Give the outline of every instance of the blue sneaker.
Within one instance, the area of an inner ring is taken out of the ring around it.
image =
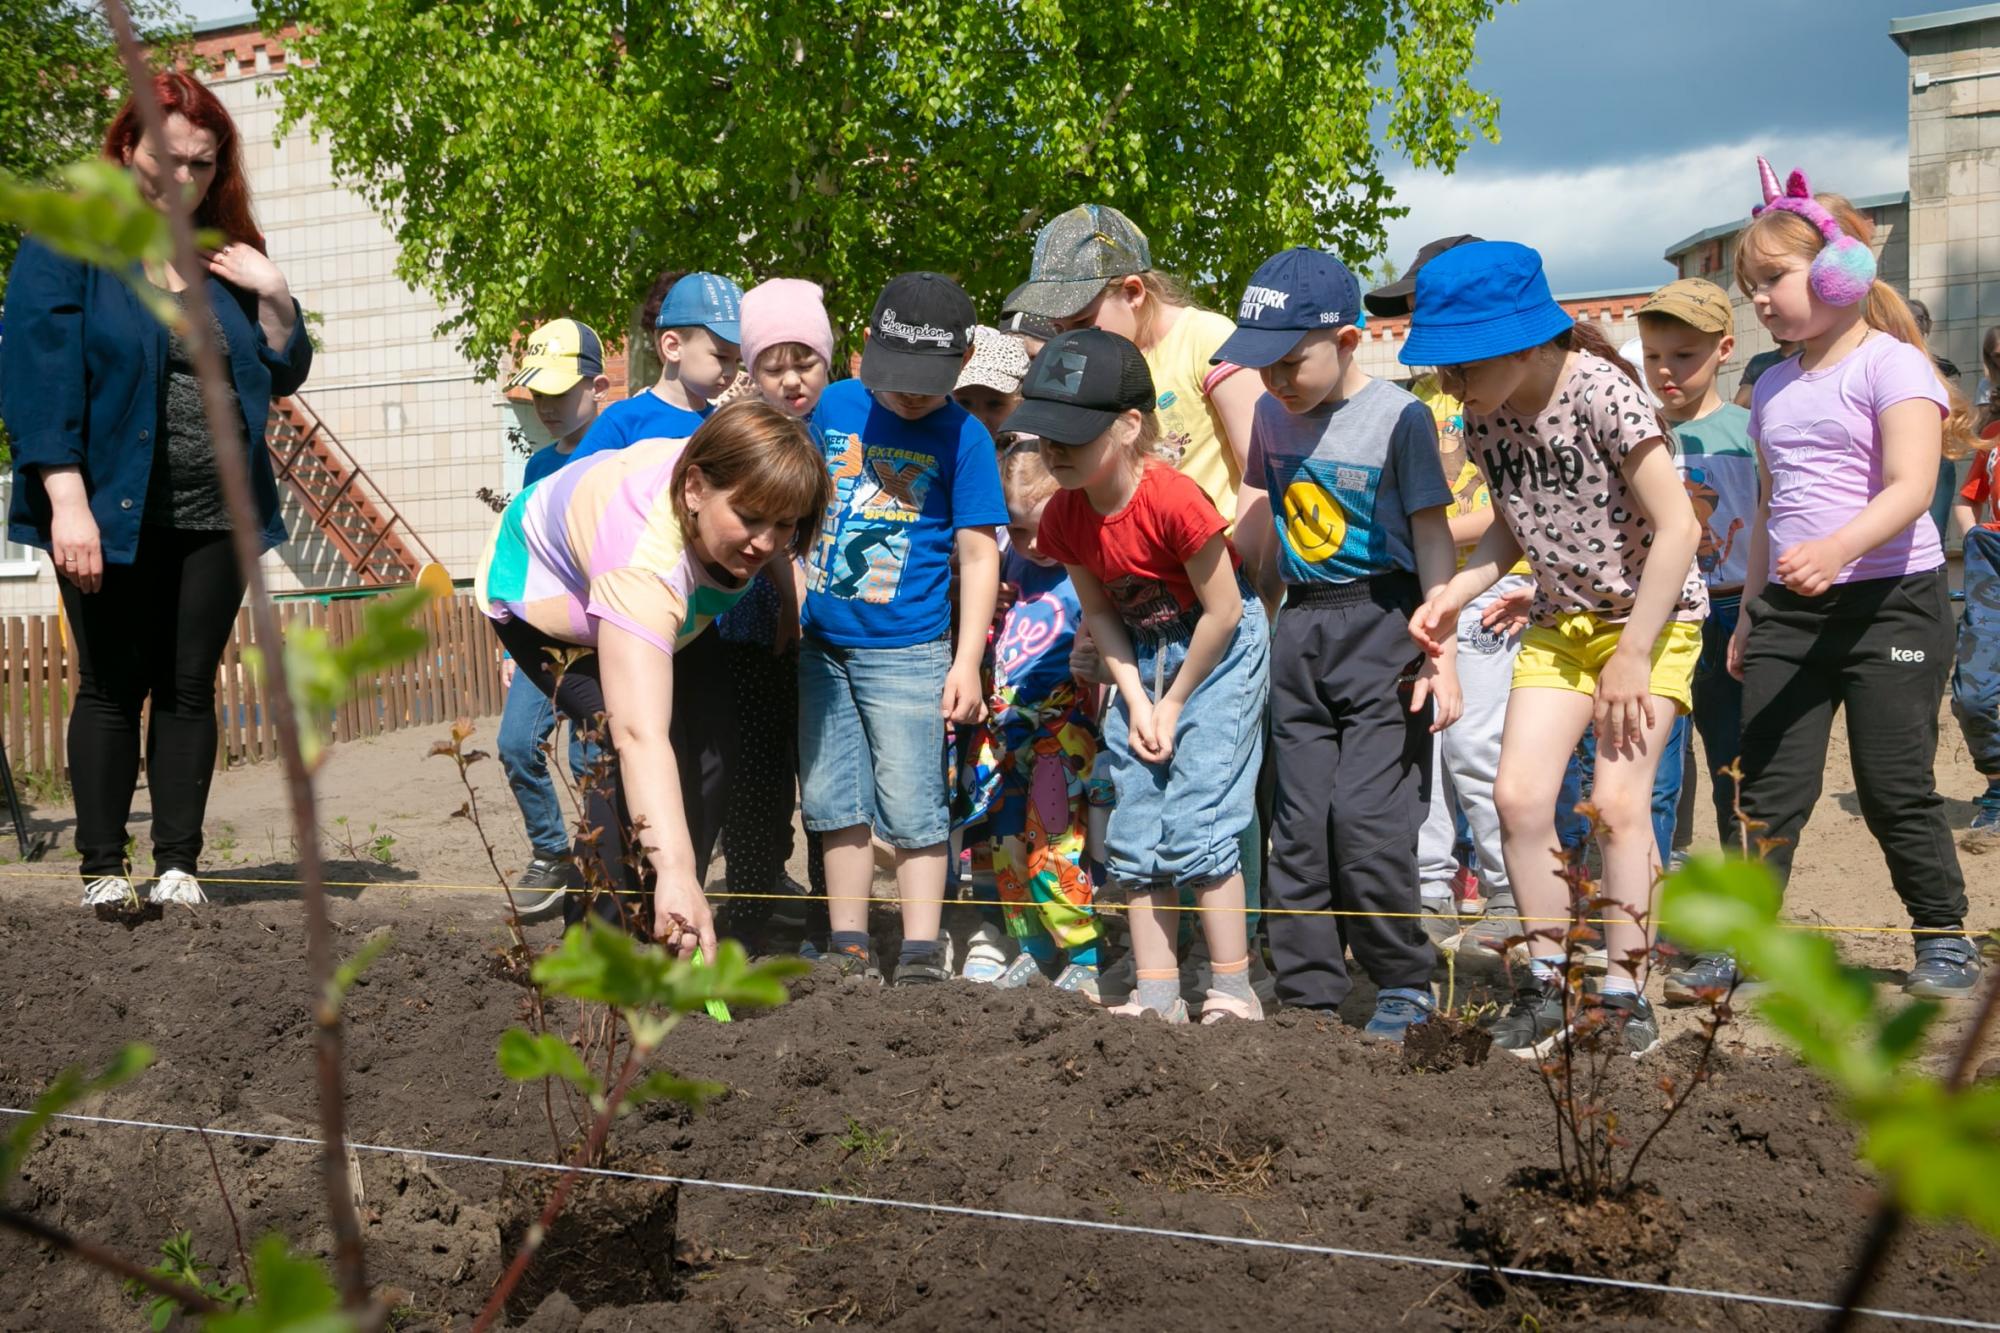
[[[1401,1044],[1409,1028],[1427,1020],[1435,1010],[1435,1002],[1428,988],[1387,988],[1379,993],[1375,1011],[1361,1032],[1362,1040],[1371,1042]]]
[[[1975,801],[1975,813],[1968,827],[1968,833],[2000,838],[2000,796],[1990,792]]]
[[[1906,994],[1935,999],[1962,999],[1971,996],[1977,986],[1981,969],[1976,948],[1971,941],[1961,936],[1933,936],[1919,939],[1915,946],[1916,962],[1909,972],[1904,988]]]

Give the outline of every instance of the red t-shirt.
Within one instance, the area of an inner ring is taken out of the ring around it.
[[[1966,482],[1959,493],[1960,498],[1973,507],[1975,520],[1981,528],[2000,531],[2000,495],[1996,494],[1993,460],[1995,451],[1988,448],[1974,455]]]
[[[1125,624],[1141,628],[1158,627],[1197,607],[1198,600],[1187,571],[1187,561],[1228,526],[1206,493],[1191,479],[1163,462],[1147,466],[1129,503],[1114,515],[1098,514],[1082,490],[1061,491],[1048,501],[1037,536],[1038,547],[1063,563],[1088,569],[1102,584]],[[1233,545],[1227,548],[1233,569],[1240,564]]]

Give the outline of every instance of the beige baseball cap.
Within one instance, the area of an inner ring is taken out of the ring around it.
[[[1640,317],[1651,314],[1670,317],[1705,333],[1718,334],[1734,332],[1734,311],[1728,294],[1718,285],[1700,278],[1683,278],[1670,283],[1657,290],[1636,312]]]

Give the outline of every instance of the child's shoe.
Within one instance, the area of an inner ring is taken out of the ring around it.
[[[1512,1003],[1490,1026],[1495,1047],[1523,1059],[1538,1059],[1555,1048],[1569,1027],[1561,983],[1555,980],[1542,982],[1530,979],[1517,986]]]
[[[1464,923],[1459,920],[1455,901],[1449,898],[1437,899],[1425,897],[1421,902],[1421,924],[1425,933],[1434,945],[1441,947],[1448,941],[1462,932]]]
[[[1485,900],[1481,892],[1481,882],[1477,874],[1468,866],[1460,865],[1450,883],[1453,898],[1460,914],[1477,915],[1484,910]]]
[[[1201,1025],[1208,1026],[1235,1020],[1250,1021],[1262,1021],[1264,1015],[1261,1004],[1253,999],[1249,1000],[1210,988],[1206,993],[1201,1013]]]
[[[1656,1048],[1660,1042],[1660,1030],[1652,1007],[1641,995],[1621,993],[1606,993],[1596,1000],[1604,1015],[1604,1026],[1601,1038],[1616,1043],[1613,1050],[1620,1050],[1631,1058],[1638,1059]]]
[[[1054,983],[1056,989],[1080,994],[1094,1004],[1102,1004],[1099,967],[1092,965],[1072,962],[1067,964]]]
[[[1015,989],[1024,988],[1045,977],[1038,959],[1024,950],[1007,965],[993,983],[999,989]]]
[[[1379,992],[1375,1011],[1360,1033],[1364,1041],[1399,1044],[1403,1042],[1409,1028],[1428,1020],[1435,1008],[1435,1002],[1427,989],[1394,987]]]
[[[1140,1004],[1135,995],[1133,999],[1107,1010],[1110,1014],[1128,1017],[1154,1016],[1171,1025],[1186,1025],[1190,1021],[1188,1009],[1184,1001],[1176,998],[1168,1012],[1150,1009]]]
[[[948,933],[941,932],[936,946],[927,959],[919,960],[906,956],[898,962],[893,983],[896,987],[937,984],[949,981],[953,976],[953,945]]]
[[[1974,801],[1975,812],[1968,828],[1968,835],[1972,840],[1982,842],[1988,840],[2000,841],[2000,790],[1990,789]]]
[[[990,921],[982,920],[969,936],[966,956],[961,975],[966,980],[987,984],[998,983],[1009,968],[1005,944],[1005,933]]]
[[[883,974],[875,962],[870,951],[863,947],[849,946],[830,947],[825,957],[842,977],[860,975],[871,981],[880,982],[884,980]]]
[[[1971,941],[1961,936],[1932,936],[1919,939],[1915,946],[1916,962],[1909,972],[1903,988],[1906,994],[1935,999],[1962,999],[1972,995],[1977,986],[1981,970],[1977,950]]]
[[[1708,1004],[1730,993],[1742,983],[1743,977],[1732,954],[1725,952],[1699,953],[1687,966],[1669,971],[1664,978],[1663,987],[1665,1001],[1670,1005]]]

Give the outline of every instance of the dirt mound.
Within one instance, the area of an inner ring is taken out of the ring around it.
[[[1350,1028],[1292,1012],[1258,1025],[1174,1029],[1113,1018],[1050,989],[1004,993],[959,985],[887,991],[822,969],[802,980],[792,1004],[730,1023],[684,1023],[661,1053],[677,1073],[726,1083],[730,1093],[697,1118],[657,1107],[619,1122],[615,1143],[627,1158],[656,1162],[669,1175],[804,1191],[804,1196],[683,1187],[644,1290],[634,1282],[600,1310],[570,1287],[520,1310],[536,1328],[761,1329],[814,1324],[925,1330],[988,1322],[1018,1330],[1136,1322],[1166,1330],[1280,1326],[1335,1317],[1356,1327],[1510,1326],[1532,1310],[1544,1326],[1626,1311],[1627,1327],[1799,1328],[1811,1321],[1798,1312],[1668,1298],[1638,1310],[1590,1293],[1558,1303],[1470,1283],[1451,1270],[855,1203],[857,1197],[1459,1260],[1502,1252],[1481,1234],[1523,1199],[1512,1175],[1554,1162],[1549,1105],[1536,1073],[1505,1056],[1424,1073],[1406,1067],[1401,1051],[1365,1047]],[[0,1103],[20,1107],[65,1064],[103,1062],[124,1039],[150,1042],[157,1065],[86,1111],[183,1124],[311,1136],[316,1119],[296,908],[278,902],[172,911],[129,930],[73,908],[0,903]],[[1788,1059],[1747,1046],[1724,1050],[1713,1086],[1663,1135],[1642,1176],[1658,1187],[1645,1226],[1671,1229],[1679,1238],[1628,1276],[1820,1300],[1836,1289],[1872,1195],[1851,1137],[1818,1084]],[[489,903],[452,907],[365,902],[336,905],[348,954],[371,931],[388,928],[392,943],[349,998],[350,1132],[359,1143],[548,1161],[554,1151],[540,1096],[501,1079],[492,1056],[499,1033],[523,1012],[521,988],[494,976],[491,959],[504,942]],[[134,1255],[191,1229],[203,1256],[236,1273],[232,1232],[202,1142],[187,1134],[62,1123],[9,1197],[41,1216]],[[409,1292],[402,1327],[461,1326],[482,1302],[502,1264],[508,1208],[502,1170],[478,1164],[361,1151],[364,1220],[373,1280]],[[249,1241],[273,1228],[324,1250],[314,1148],[212,1136],[221,1174]],[[0,1330],[137,1326],[138,1312],[101,1276],[0,1236]],[[1977,1315],[2000,1307],[2000,1260],[1969,1232],[1919,1230],[1898,1246],[1876,1304],[1927,1313]],[[1619,1087],[1627,1118],[1644,1117],[1658,1095],[1643,1064]],[[1564,1263],[1561,1253],[1524,1244],[1514,1223],[1500,1238],[1537,1266]],[[1530,1228],[1529,1239],[1612,1233],[1620,1223]]]

